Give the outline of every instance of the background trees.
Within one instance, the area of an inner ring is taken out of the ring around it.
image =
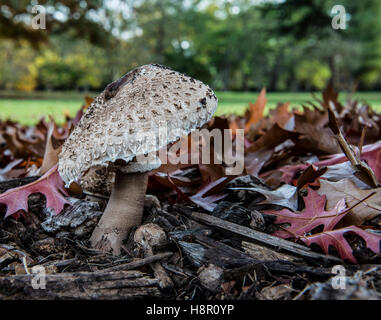
[[[364,90],[381,89],[381,8],[377,0],[341,1],[347,12],[347,30],[332,30],[330,12],[335,2],[328,0],[306,0],[268,1],[262,2],[251,0],[80,0],[48,0],[39,2],[47,10],[47,30],[33,30],[30,25],[31,17],[31,7],[38,2],[32,0],[15,1],[3,0],[0,6],[0,88],[22,90],[45,89],[60,89],[97,90],[136,66],[152,62],[164,64],[208,82],[215,88],[221,90],[257,90],[264,86],[273,91],[322,89],[329,81],[339,89],[352,90],[356,88]]]

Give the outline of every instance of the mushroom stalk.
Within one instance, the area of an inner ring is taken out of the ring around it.
[[[144,206],[144,198],[146,191],[148,180],[148,174],[144,173],[131,173],[125,174],[117,170],[115,177],[115,181],[109,201],[103,214],[91,237],[91,243],[92,247],[103,251],[111,252],[115,255],[119,255],[122,243],[126,237],[129,229],[134,226],[140,225],[141,223]]]

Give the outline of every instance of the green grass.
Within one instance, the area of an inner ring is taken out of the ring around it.
[[[247,106],[249,102],[255,102],[258,93],[236,92],[218,92],[217,95],[219,99],[219,105],[217,111],[217,115],[233,113],[242,114]],[[309,101],[314,101],[313,97],[311,93],[296,93],[288,92],[284,93],[276,92],[269,92],[267,95],[267,102],[266,109],[273,108],[280,102],[290,102],[290,107],[299,107]],[[381,92],[362,92],[354,95],[353,97],[361,101],[365,101],[371,105],[372,107],[381,112]],[[346,93],[342,93],[338,96],[340,101],[344,102],[348,96]],[[316,93],[317,97],[321,98],[321,93]]]
[[[11,119],[19,122],[23,124],[31,125],[37,122],[42,116],[51,115],[59,122],[64,121],[64,113],[67,112],[71,115],[75,115],[77,111],[84,102],[84,95],[94,95],[97,93],[60,92],[33,93],[21,94],[14,92],[0,92],[0,119]],[[249,102],[254,102],[258,94],[255,92],[216,92],[219,99],[219,105],[216,114],[219,115],[232,113],[241,114],[243,113]],[[304,103],[313,99],[310,93],[273,93],[271,92],[266,95],[268,100],[267,109],[275,107],[278,102],[290,102],[292,107],[297,107]],[[366,101],[375,109],[381,111],[381,92],[365,92],[361,93],[357,93],[354,97],[358,99]],[[348,96],[344,93],[340,95],[342,101]],[[318,94],[319,98],[322,95]]]

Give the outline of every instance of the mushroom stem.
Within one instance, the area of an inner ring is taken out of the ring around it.
[[[122,243],[126,237],[129,229],[134,226],[140,225],[141,223],[144,205],[144,198],[146,191],[148,180],[148,174],[144,173],[132,173],[124,174],[117,170],[115,177],[115,181],[109,201],[103,214],[91,237],[91,243],[92,247],[103,251],[111,252],[115,255],[119,255]]]

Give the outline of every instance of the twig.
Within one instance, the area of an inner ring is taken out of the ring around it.
[[[115,266],[104,269],[102,269],[102,272],[108,272],[124,270],[130,270],[142,267],[142,266],[156,262],[160,260],[165,259],[169,257],[174,253],[171,252],[167,252],[158,254],[150,256],[149,256],[145,258],[134,261],[128,263]]]
[[[261,232],[233,223],[229,222],[207,214],[196,212],[190,213],[190,217],[200,222],[206,223],[212,227],[217,227],[234,233],[239,235],[272,247],[278,249],[276,250],[282,249],[287,251],[293,254],[309,258],[318,259],[328,260],[336,262],[343,262],[340,259],[333,256],[320,254],[314,252],[309,248],[305,246],[295,243]]]

